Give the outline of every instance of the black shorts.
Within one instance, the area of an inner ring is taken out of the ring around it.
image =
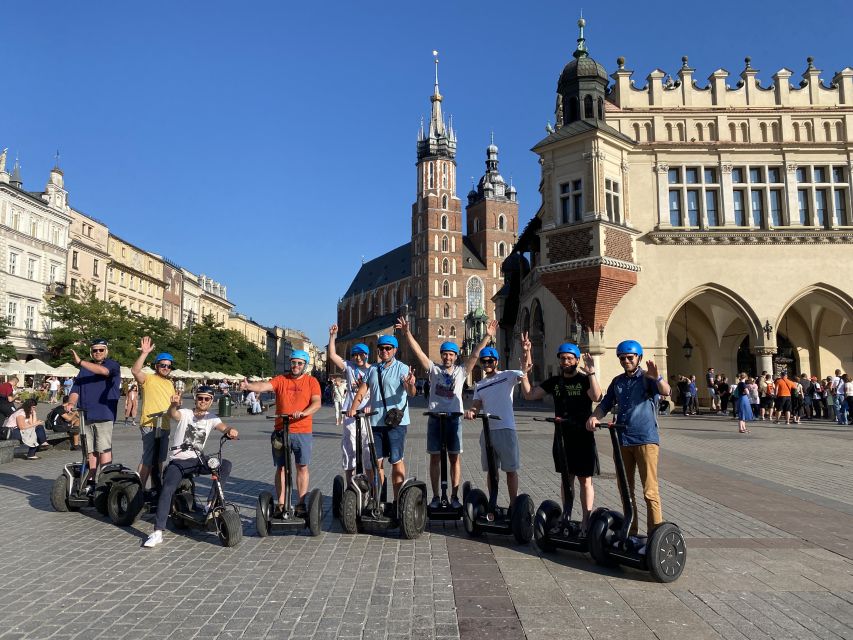
[[[584,425],[560,426],[565,435],[564,440],[566,444],[566,457],[569,474],[582,477],[589,477],[600,474],[599,462],[594,434],[586,429]],[[562,465],[559,459],[557,434],[556,431],[552,447],[552,452],[556,472],[562,472]]]
[[[765,396],[760,399],[761,407],[767,410],[773,409],[774,405],[774,396]]]
[[[790,412],[792,409],[792,400],[790,396],[786,396],[784,397],[777,397],[778,407],[779,411],[784,412]]]

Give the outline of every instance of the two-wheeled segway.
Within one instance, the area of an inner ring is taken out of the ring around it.
[[[400,489],[397,502],[387,503],[387,482],[380,483],[379,466],[373,434],[368,418],[376,413],[359,410],[355,413],[356,459],[356,468],[351,480],[343,494],[340,510],[342,527],[347,534],[358,533],[364,525],[380,528],[390,529],[399,528],[401,537],[408,539],[416,539],[424,531],[426,518],[426,483],[415,478],[407,478]],[[362,438],[364,438],[369,451],[371,467],[366,474],[362,460]]]
[[[532,500],[528,494],[519,494],[508,509],[497,505],[499,482],[499,476],[489,425],[489,419],[501,419],[496,414],[478,413],[473,417],[482,419],[484,440],[487,460],[489,488],[489,496],[472,485],[464,499],[463,510],[463,524],[468,535],[476,537],[485,532],[506,535],[512,534],[520,544],[527,544],[533,537],[533,524],[534,508]]]
[[[292,502],[293,474],[293,454],[290,442],[290,414],[278,414],[274,416],[267,416],[268,419],[282,418],[283,428],[272,433],[272,446],[284,452],[285,461],[284,472],[284,503],[279,510],[275,510],[273,495],[266,490],[259,495],[256,508],[256,528],[259,536],[266,537],[275,529],[296,530],[308,528],[312,536],[318,536],[321,530],[323,496],[319,488],[308,493],[305,514],[297,514]]]
[[[656,581],[667,583],[676,580],[684,570],[687,558],[687,549],[683,535],[679,527],[673,523],[665,522],[655,527],[650,537],[640,536],[629,537],[629,530],[635,514],[635,509],[622,456],[615,423],[610,423],[608,427],[612,446],[618,486],[624,513],[606,509],[596,511],[595,519],[591,518],[589,536],[589,552],[596,564],[607,566],[623,565],[649,572]]]
[[[88,443],[84,434],[86,409],[78,408],[80,424],[82,462],[65,464],[63,471],[54,481],[51,491],[51,503],[54,509],[59,512],[76,511],[83,507],[94,506],[101,515],[108,515],[108,495],[114,483],[128,481],[138,477],[135,470],[118,463],[110,463],[98,469],[93,487],[89,485],[88,480],[90,469],[88,465]]]
[[[565,432],[561,427],[563,419],[559,417],[550,418],[534,418],[535,421],[546,421],[554,424],[557,459],[560,465],[561,485],[563,492],[563,506],[552,500],[544,500],[537,510],[534,520],[534,537],[537,545],[543,552],[552,552],[558,548],[585,553],[588,549],[588,537],[582,529],[582,522],[571,519],[574,500],[574,487],[568,470],[567,447]],[[588,526],[604,510],[600,508],[590,515]]]
[[[427,514],[430,520],[445,521],[457,521],[463,517],[463,506],[454,508],[447,494],[448,484],[448,453],[446,441],[446,419],[463,416],[462,412],[434,412],[428,411],[423,414],[439,420],[439,432],[441,445],[440,454],[440,483],[441,493],[438,506],[427,505]],[[467,495],[470,485],[466,482],[463,488],[463,499]]]

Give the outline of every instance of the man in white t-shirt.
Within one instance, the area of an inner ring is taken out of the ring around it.
[[[179,424],[170,430],[169,445],[169,463],[164,473],[162,488],[159,495],[154,531],[142,545],[146,548],[151,548],[163,542],[163,533],[174,495],[182,479],[204,471],[193,447],[203,449],[209,435],[214,428],[226,434],[229,439],[236,439],[239,435],[237,429],[229,427],[210,411],[214,396],[215,387],[203,385],[196,388],[194,410],[179,408],[181,403],[180,394],[172,396],[168,416]],[[218,472],[220,481],[223,485],[231,471],[231,462],[223,459]],[[181,446],[185,444],[192,446],[184,450]]]
[[[520,467],[520,460],[513,408],[513,394],[515,386],[527,375],[521,370],[498,371],[499,354],[494,347],[486,347],[479,351],[479,362],[485,377],[476,384],[472,408],[465,413],[466,419],[473,419],[476,413],[481,412],[497,415],[501,419],[491,419],[489,423],[491,440],[497,468],[505,471],[508,492],[512,503],[518,494],[518,476],[517,472]],[[483,471],[488,472],[488,461],[484,436],[481,432],[480,440],[481,452],[481,463]],[[486,485],[489,486],[488,475]]]
[[[456,366],[460,354],[458,346],[450,341],[442,343],[440,347],[441,365],[432,362],[423,351],[410,331],[407,320],[400,316],[395,326],[407,338],[410,348],[420,364],[428,372],[430,389],[429,396],[429,412],[463,413],[462,393],[464,384],[476,365],[480,350],[496,338],[498,323],[494,320],[489,322],[485,335],[466,361],[464,367]],[[451,493],[451,507],[457,509],[462,507],[457,494],[461,481],[461,461],[462,445],[460,416],[445,418],[445,429],[444,433],[450,469]],[[440,506],[439,487],[441,444],[441,426],[438,418],[429,415],[427,437],[427,452],[430,456],[430,478],[434,497],[429,507],[436,508]]]

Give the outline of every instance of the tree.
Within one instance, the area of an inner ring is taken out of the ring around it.
[[[16,359],[17,355],[14,346],[8,341],[9,331],[7,323],[5,318],[0,318],[0,362],[4,362]]]
[[[193,360],[186,365],[194,371],[218,371],[230,374],[238,372],[245,375],[259,375],[272,372],[272,364],[268,354],[249,341],[237,331],[225,329],[217,324],[212,315],[208,315],[193,326],[192,339]],[[189,339],[188,329],[179,333],[177,341],[183,345],[183,354],[185,354]]]

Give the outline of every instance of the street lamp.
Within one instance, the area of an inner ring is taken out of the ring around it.
[[[687,310],[687,304],[685,304],[684,312],[685,318],[685,341],[682,347],[684,357],[689,360],[691,358],[693,350],[693,346],[689,339],[688,331]]]
[[[187,366],[188,370],[192,369],[191,363],[193,359],[192,336],[194,321],[194,313],[191,308],[188,313],[187,320],[188,337],[187,356]]]
[[[769,318],[765,323],[763,330],[766,335],[767,340],[770,340],[771,335],[773,330],[773,326],[769,323]]]

